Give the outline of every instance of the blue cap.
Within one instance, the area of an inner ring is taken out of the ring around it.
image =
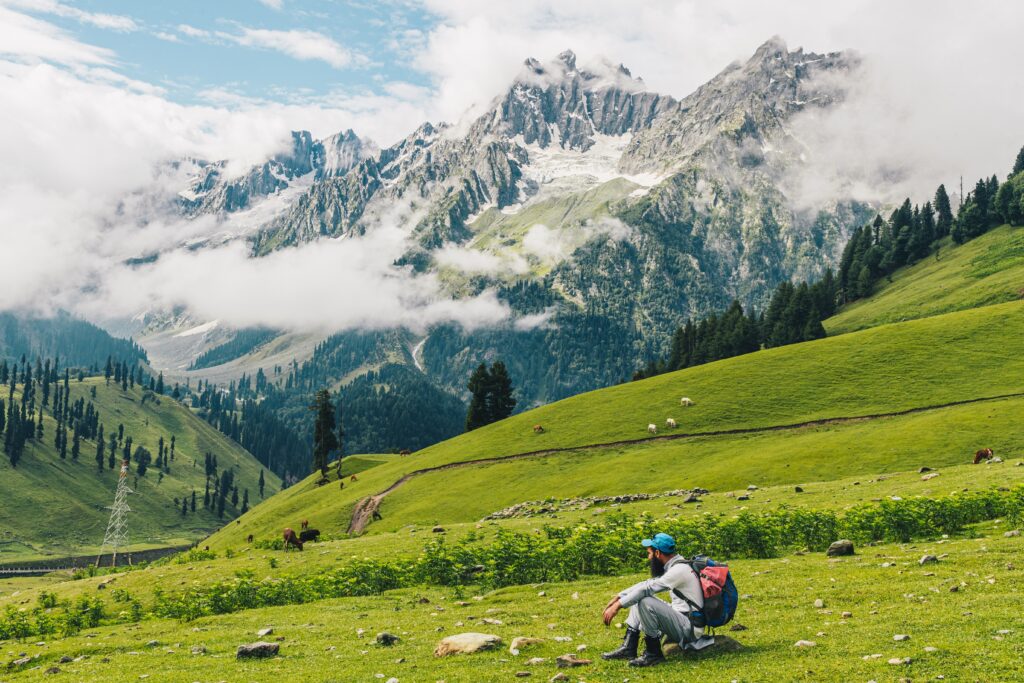
[[[676,549],[676,544],[674,538],[664,533],[658,533],[651,539],[643,539],[641,544],[645,547],[652,547],[664,553],[674,553]]]

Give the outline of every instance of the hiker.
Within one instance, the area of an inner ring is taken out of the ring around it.
[[[701,582],[697,573],[676,550],[675,540],[666,533],[658,533],[652,538],[643,540],[642,544],[647,550],[652,578],[638,583],[622,591],[609,602],[603,613],[603,621],[607,627],[619,610],[628,606],[629,614],[626,620],[626,633],[622,644],[618,649],[602,654],[603,659],[628,659],[630,666],[653,666],[665,660],[661,647],[663,635],[685,648],[701,649],[713,642],[713,638],[705,638],[701,627],[696,626],[691,622],[690,613],[703,608],[704,600]],[[671,605],[654,595],[666,591],[672,591]],[[637,657],[641,631],[643,633],[646,650],[642,657]]]

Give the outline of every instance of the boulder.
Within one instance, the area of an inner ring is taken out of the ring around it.
[[[934,555],[929,554],[925,554],[920,558],[919,563],[920,565],[924,565],[928,563],[935,563],[939,561],[938,558]]]
[[[1003,533],[1004,537],[1010,538],[1013,537],[1019,537],[1020,535],[1020,530],[1015,529]]]
[[[918,472],[921,474],[932,471],[932,468],[925,466],[923,466],[919,468]]]
[[[257,632],[257,636],[261,638],[274,634],[274,629],[271,627],[267,627],[262,629]]]
[[[826,551],[826,555],[830,557],[845,556],[854,555],[854,545],[852,541],[846,539],[842,539],[832,543]]]
[[[713,644],[707,646],[698,651],[690,649],[683,650],[678,644],[670,643],[664,646],[663,651],[666,656],[674,654],[678,654],[686,656],[702,656],[708,653],[729,653],[742,651],[746,648],[739,642],[731,637],[723,635],[715,635]]]
[[[239,645],[236,652],[236,659],[257,658],[263,658],[276,656],[279,652],[279,643],[259,641],[254,643]]]
[[[794,492],[796,493],[800,493],[804,492],[804,489],[800,486],[795,486],[794,488]]]
[[[798,640],[794,645],[794,647],[803,648],[810,648],[816,646],[816,642],[808,640]]]
[[[933,479],[939,476],[941,474],[938,472],[932,472],[922,475],[921,480],[926,481]]]
[[[682,503],[696,503],[700,502],[699,496],[695,493],[691,492],[683,499]]]
[[[469,654],[494,648],[502,644],[502,639],[496,635],[470,632],[453,635],[442,639],[434,650],[434,657],[441,657],[456,654]]]

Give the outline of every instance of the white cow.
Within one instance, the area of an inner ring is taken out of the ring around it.
[[[691,399],[687,397],[684,397],[680,399],[680,405],[685,407],[689,407],[693,405],[694,405],[694,403]]]
[[[656,434],[657,432],[657,428],[655,424],[652,423],[648,425],[647,429],[650,434]]]
[[[677,424],[676,422],[673,418],[669,418],[666,420],[666,424],[668,428],[676,428]]]

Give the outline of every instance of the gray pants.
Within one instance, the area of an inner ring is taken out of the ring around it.
[[[658,637],[667,636],[671,642],[682,643],[696,641],[696,635],[688,617],[673,609],[668,603],[655,597],[644,597],[636,604],[630,607],[629,614],[625,622],[628,627],[638,630],[651,637]]]

